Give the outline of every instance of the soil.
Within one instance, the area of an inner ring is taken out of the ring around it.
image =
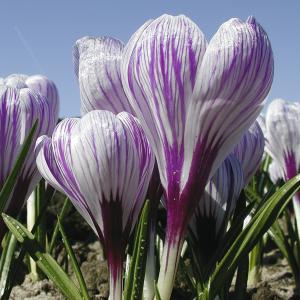
[[[293,276],[285,259],[284,260],[278,250],[273,250],[265,255],[264,262],[264,266],[262,270],[262,280],[255,285],[257,286],[249,286],[249,289],[248,289],[251,300],[300,300],[300,296],[296,294],[294,290],[295,284]]]
[[[108,298],[108,281],[107,283],[108,272],[107,267],[100,244],[96,239],[95,235],[85,222],[82,222],[82,219],[74,209],[66,216],[63,223],[68,236],[73,246],[73,248],[85,279],[91,299],[103,300]],[[264,255],[263,265],[261,277],[261,281],[249,287],[247,300],[300,300],[300,296],[294,290],[295,285],[293,277],[286,260],[282,256],[274,245],[267,249]],[[14,287],[12,291],[10,299],[15,300],[21,299],[24,300],[55,300],[65,299],[51,281],[44,279],[33,283],[28,275],[23,275],[28,271],[24,268],[20,272],[19,276],[22,277],[17,281],[23,283]],[[187,286],[182,279],[183,277],[178,274],[172,300],[191,299]],[[47,227],[51,233],[55,222],[55,217],[61,209],[62,199],[58,199],[55,203],[48,208],[47,218],[48,222]],[[63,265],[65,253],[60,246],[59,240],[56,258],[59,263]],[[72,274],[72,269],[68,265],[68,271],[76,283],[76,280]]]
[[[295,283],[286,261],[281,255],[278,250],[273,250],[264,256],[264,266],[262,270],[262,280],[254,286],[249,286],[248,291],[249,296],[248,299],[255,300],[300,300],[300,296],[295,295],[294,289]],[[103,258],[100,243],[96,241],[88,245],[88,254],[83,256],[83,244],[78,243],[73,247],[79,259],[83,257],[85,259],[81,264],[81,270],[86,281],[89,292],[93,299],[101,300],[108,298],[108,285],[107,278],[108,272],[106,262]],[[11,295],[12,300],[22,299],[27,300],[55,300],[65,299],[56,288],[51,281],[45,279],[37,282],[33,283],[27,274],[23,283],[13,288]],[[180,285],[181,293],[178,287],[173,296],[173,300],[186,299],[188,298],[181,295],[184,294],[185,285]]]

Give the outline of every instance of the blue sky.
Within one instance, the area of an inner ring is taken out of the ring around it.
[[[165,13],[176,15],[185,14],[198,24],[209,40],[222,23],[232,17],[238,17],[245,20],[249,15],[254,15],[268,33],[273,49],[275,61],[275,75],[273,85],[268,98],[269,100],[280,97],[289,100],[300,100],[300,1],[253,0],[249,1],[235,0],[215,1],[173,0],[166,1],[150,0],[118,1],[112,0],[102,1],[98,0],[72,1],[54,0],[50,1],[30,0],[24,1],[18,0],[1,0],[0,34],[1,38],[0,53],[0,77],[6,76],[12,73],[39,74],[44,74],[55,82],[59,90],[60,96],[60,116],[72,116],[79,115],[80,102],[78,85],[73,71],[72,56],[72,48],[75,41],[79,38],[87,35],[94,36],[113,36],[126,42],[134,31],[147,20]]]

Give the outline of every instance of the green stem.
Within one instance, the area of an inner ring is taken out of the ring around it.
[[[40,215],[42,210],[44,206],[45,198],[45,181],[46,180],[42,179],[41,180],[36,188],[36,199],[35,203],[36,207],[35,206],[36,212],[36,216]],[[45,250],[46,246],[46,216],[45,214],[39,225],[36,232],[36,238],[38,242]]]
[[[250,254],[249,272],[249,279],[248,281],[250,285],[256,285],[260,280],[261,282],[261,269],[263,254],[263,239],[261,239],[253,249]]]
[[[29,197],[27,201],[27,227],[29,231],[31,231],[35,223],[36,219],[36,193],[34,190]],[[30,273],[29,275],[33,282],[37,281],[39,277],[38,274],[37,269],[37,265],[35,261],[29,256],[29,265]]]

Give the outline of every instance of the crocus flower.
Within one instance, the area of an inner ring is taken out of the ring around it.
[[[236,202],[244,185],[243,170],[239,161],[233,154],[230,154],[221,165],[207,184],[198,204],[194,214],[189,224],[189,232],[196,247],[194,250],[204,264],[209,263],[217,248],[227,228],[228,222],[236,206]]]
[[[17,216],[25,201],[29,196],[37,184],[41,177],[37,170],[33,151],[35,142],[38,136],[45,134],[51,134],[56,124],[58,117],[58,95],[57,90],[53,82],[42,75],[30,76],[14,74],[0,80],[0,118],[1,122],[0,129],[1,138],[0,159],[1,170],[0,173],[0,187],[2,187],[11,170],[23,144],[36,119],[40,120],[39,121],[32,144],[23,167],[17,179],[13,192],[6,205],[4,211],[10,215]],[[0,239],[2,239],[7,227],[1,221],[0,226]]]
[[[65,119],[57,125],[51,138],[44,136],[39,139],[36,146],[38,168],[44,178],[57,189],[68,195],[75,207],[93,229],[101,241],[107,256],[110,273],[110,299],[121,299],[122,291],[122,267],[125,249],[130,234],[136,222],[146,194],[154,163],[154,157],[138,121],[131,115],[125,112],[116,115],[111,112],[95,110],[87,114],[81,119]]]
[[[126,96],[124,92],[121,80],[120,67],[122,56],[124,46],[122,42],[116,39],[108,37],[99,37],[95,38],[91,37],[84,37],[76,41],[73,51],[73,59],[76,73],[79,83],[81,99],[81,112],[84,114],[92,110],[98,109],[111,111],[116,114],[123,111],[126,111],[133,114],[133,112]]]
[[[266,150],[272,158],[274,162],[281,171],[279,174],[287,181],[297,175],[300,171],[300,131],[299,127],[300,121],[300,104],[297,102],[289,102],[282,99],[276,99],[270,103],[266,115]],[[298,192],[293,199],[293,203],[299,234],[300,232],[300,196]]]
[[[232,19],[222,25],[208,45],[202,31],[188,17],[163,15],[157,19],[148,22],[135,33],[124,48],[121,71],[123,87],[136,114],[142,125],[156,156],[162,184],[164,188],[167,205],[167,224],[165,245],[158,282],[158,288],[162,299],[169,299],[173,284],[179,256],[188,222],[203,192],[207,182],[244,133],[256,119],[262,107],[262,103],[270,88],[273,76],[273,55],[267,35],[253,17],[248,18],[246,22],[236,19]]]
[[[123,89],[120,70],[124,46],[122,42],[110,37],[84,37],[76,41],[73,51],[73,58],[75,70],[79,83],[81,98],[81,111],[82,115],[96,109],[103,110],[107,110],[117,114],[123,111],[134,114],[127,97]],[[147,197],[150,201],[150,216],[149,225],[150,227],[147,259],[143,297],[145,300],[153,298],[155,292],[154,288],[155,274],[155,251],[154,251],[156,231],[156,213],[162,192],[157,166],[155,166],[150,183]]]
[[[246,132],[243,136],[239,143],[234,148],[233,152],[241,164],[243,169],[245,185],[246,186],[259,167],[263,157],[265,144],[264,137],[263,133],[257,120]]]

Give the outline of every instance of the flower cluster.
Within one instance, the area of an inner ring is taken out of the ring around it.
[[[1,167],[0,184],[4,184],[25,138],[35,120],[40,120],[36,136],[35,154],[31,151],[6,210],[10,214],[16,214],[40,178],[37,168],[49,184],[69,197],[75,207],[94,231],[102,244],[108,261],[110,276],[110,299],[122,299],[123,264],[129,239],[147,195],[152,203],[150,238],[147,267],[153,265],[156,212],[163,191],[167,218],[164,243],[157,286],[162,300],[170,299],[182,247],[188,233],[198,244],[199,255],[203,261],[210,260],[226,232],[242,190],[249,182],[259,167],[263,157],[266,134],[267,149],[277,166],[282,167],[286,181],[298,173],[300,160],[295,150],[300,142],[295,127],[300,117],[300,109],[298,104],[287,105],[280,100],[271,104],[266,119],[266,128],[261,128],[257,119],[271,86],[273,78],[273,54],[267,34],[252,16],[246,20],[232,19],[222,24],[209,43],[196,23],[184,16],[163,15],[156,19],[148,21],[134,33],[127,44],[110,37],[85,37],[78,40],[73,49],[74,66],[80,89],[82,118],[66,118],[57,125],[58,95],[54,84],[45,77],[16,75],[0,80],[1,105],[0,110],[0,131],[3,141],[0,156]],[[276,140],[273,131],[288,128],[293,141],[289,144],[284,140]],[[155,278],[150,277],[149,289],[144,296],[153,299]],[[300,215],[300,206],[297,199],[293,202]],[[272,106],[279,115],[271,114]]]

